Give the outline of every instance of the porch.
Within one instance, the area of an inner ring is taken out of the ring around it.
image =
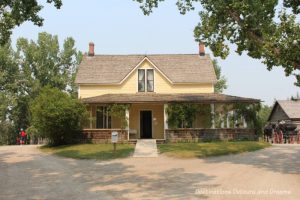
[[[249,128],[246,120],[243,116],[233,120],[232,119],[236,112],[232,109],[234,103],[258,103],[260,100],[217,94],[163,94],[121,94],[117,95],[103,95],[96,97],[83,99],[83,102],[86,103],[90,115],[89,122],[85,127],[83,131],[85,139],[94,142],[110,142],[112,130],[119,132],[119,142],[128,142],[148,138],[156,139],[162,141],[168,140],[173,142],[184,141],[226,140],[244,139],[255,140],[255,129]],[[184,128],[170,123],[168,112],[168,107],[175,103],[179,104],[184,103],[197,104],[199,107],[209,109],[209,112],[196,114],[189,128]],[[112,107],[116,105],[126,105],[118,115],[111,114]],[[228,108],[224,110],[224,105]]]
[[[236,140],[257,140],[257,136],[254,129],[248,128],[214,128],[216,129],[208,128],[180,128],[176,129],[165,129],[165,138],[161,139],[156,139],[158,144],[167,142],[197,142],[206,141],[223,140],[227,141]],[[111,143],[111,133],[114,131],[118,132],[119,138],[120,143],[136,143],[137,139],[129,136],[128,140],[128,130],[114,129],[83,129],[84,142],[101,143]]]

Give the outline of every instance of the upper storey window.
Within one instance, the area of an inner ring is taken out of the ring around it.
[[[138,69],[138,92],[153,92],[154,90],[154,70],[152,69]]]
[[[154,90],[154,73],[153,69],[147,69],[147,91],[149,92],[153,92]]]
[[[139,69],[138,72],[138,91],[141,92],[145,92],[145,70],[143,69]]]

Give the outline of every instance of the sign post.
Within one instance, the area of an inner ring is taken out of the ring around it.
[[[116,145],[118,141],[118,132],[117,131],[113,131],[111,134],[111,141],[113,144],[113,150],[115,154],[116,151]]]

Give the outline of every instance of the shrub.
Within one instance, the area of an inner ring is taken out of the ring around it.
[[[18,134],[15,130],[14,127],[11,122],[7,121],[2,121],[4,122],[0,122],[0,145],[6,145],[15,144],[16,142],[16,138]]]
[[[201,104],[185,103],[173,103],[169,104],[167,109],[168,117],[168,122],[171,128],[191,128],[193,125],[193,123],[196,118],[197,113],[202,115],[205,116],[203,121],[205,127],[210,127],[210,118],[211,120],[210,113],[211,115],[210,105]]]
[[[59,145],[73,143],[75,142],[82,128],[82,126],[86,118],[86,108],[78,99],[74,99],[69,95],[55,88],[44,87],[39,95],[33,102],[31,105],[32,120],[32,124],[37,130],[40,136],[48,139],[50,145],[54,146]]]

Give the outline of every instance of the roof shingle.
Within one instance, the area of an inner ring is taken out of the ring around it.
[[[208,55],[200,56],[197,54],[154,54],[152,55],[97,55],[90,57],[85,55],[80,65],[76,79],[76,83],[81,84],[119,84],[142,60],[146,57],[170,80],[174,83],[212,83],[216,82],[216,77],[212,62],[212,61]]]
[[[290,119],[300,119],[300,100],[278,100],[277,102],[281,107]]]
[[[82,99],[83,103],[152,103],[163,102],[167,103],[178,102],[203,103],[258,103],[261,101],[257,99],[240,97],[214,93],[208,93],[174,94],[168,94],[146,93],[137,93],[133,94],[106,94],[94,97],[86,98]]]

